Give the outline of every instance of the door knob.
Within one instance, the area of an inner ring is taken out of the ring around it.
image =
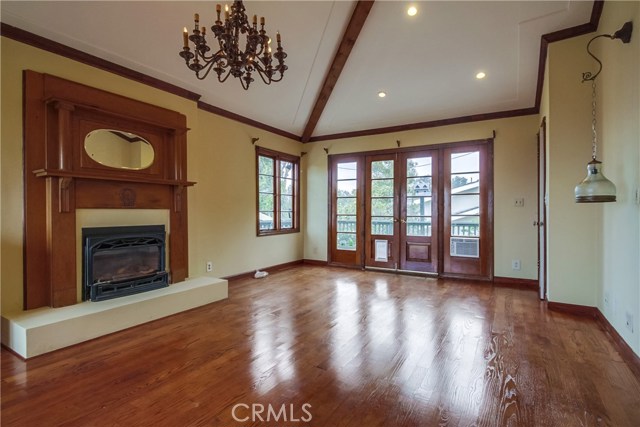
[[[544,226],[544,223],[543,222],[535,221],[534,221],[533,225],[536,226]]]

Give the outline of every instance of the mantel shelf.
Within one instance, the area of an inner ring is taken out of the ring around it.
[[[144,176],[137,177],[129,175],[125,176],[121,175],[111,175],[106,173],[96,174],[73,171],[51,170],[40,169],[32,171],[36,177],[57,177],[77,179],[87,179],[107,181],[131,182],[155,184],[187,187],[195,185],[197,182],[153,178]]]

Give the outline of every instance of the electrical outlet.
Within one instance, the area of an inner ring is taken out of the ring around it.
[[[512,270],[521,270],[521,261],[516,259],[517,260],[512,260]]]
[[[514,201],[514,206],[517,207],[524,207],[524,198],[516,198]]]
[[[626,313],[626,325],[627,329],[629,329],[631,333],[635,333],[634,332],[633,315],[631,313],[627,312]]]
[[[212,272],[213,268],[213,262],[209,261],[206,264],[206,271],[208,272]]]

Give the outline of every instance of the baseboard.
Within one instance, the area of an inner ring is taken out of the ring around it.
[[[539,284],[538,280],[530,279],[516,278],[506,277],[494,276],[493,281],[494,285],[509,287],[514,287],[536,291],[537,292],[539,288]]]
[[[584,317],[592,317],[609,338],[612,342],[614,347],[618,352],[623,360],[635,376],[640,380],[640,358],[622,337],[598,308],[594,307],[554,302],[547,302],[548,309]]]
[[[304,265],[321,266],[328,266],[328,262],[327,261],[317,260],[308,259],[304,259],[302,260]]]
[[[547,308],[550,310],[585,317],[590,317],[595,319],[597,316],[598,309],[595,307],[564,303],[549,301],[547,303]]]
[[[272,273],[289,269],[294,267],[299,266],[304,264],[304,260],[300,259],[302,260],[298,260],[280,264],[262,268],[258,269],[261,271]],[[222,278],[229,281],[234,281],[242,279],[250,278],[254,277],[255,271],[254,269],[253,271],[238,274],[224,277]]]
[[[637,378],[640,380],[640,358],[627,343],[612,325],[600,310],[596,308],[596,319],[600,326],[613,342],[621,357],[626,363]]]

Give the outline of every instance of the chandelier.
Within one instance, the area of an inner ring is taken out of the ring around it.
[[[599,67],[598,71],[594,74],[590,72],[583,73],[582,82],[591,81],[592,85],[592,159],[587,165],[587,177],[575,187],[575,202],[580,203],[616,202],[616,189],[615,184],[606,178],[602,171],[602,162],[597,160],[596,101],[596,79],[602,70],[602,62],[591,52],[590,47],[591,43],[595,40],[602,37],[613,39],[618,39],[625,44],[630,42],[632,30],[632,21],[624,23],[623,27],[612,35],[608,34],[597,35],[588,42],[586,49],[588,54],[598,63]]]
[[[212,41],[213,48],[208,45],[206,39],[207,35],[205,26],[200,26],[198,13],[194,15],[194,28],[189,36],[186,26],[183,31],[183,49],[179,54],[185,61],[188,68],[195,72],[197,78],[203,80],[212,70],[217,74],[219,82],[225,82],[230,75],[239,79],[243,88],[247,90],[254,80],[253,76],[257,73],[266,85],[282,80],[284,73],[288,68],[283,62],[287,56],[281,45],[281,37],[279,31],[276,36],[277,49],[272,54],[271,41],[265,30],[265,17],[260,17],[260,29],[258,29],[257,15],[253,15],[252,23],[250,26],[242,0],[235,0],[231,7],[225,4],[224,21],[221,20],[221,4],[216,4],[216,10],[217,18],[211,30],[216,41]],[[193,44],[193,52],[189,45],[190,40]],[[242,35],[246,36],[244,42],[240,39]]]

